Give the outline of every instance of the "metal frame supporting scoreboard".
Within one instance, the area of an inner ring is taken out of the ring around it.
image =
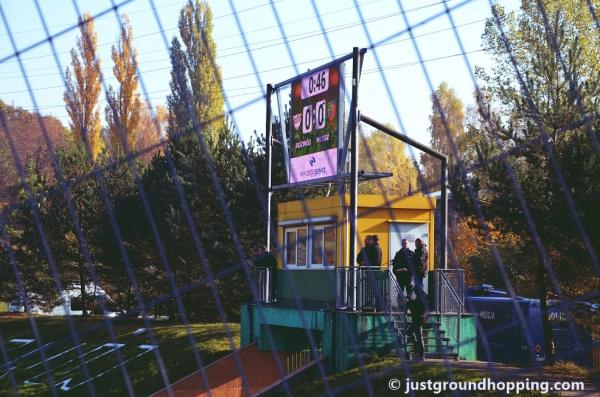
[[[273,191],[292,188],[317,187],[336,182],[343,191],[348,180],[350,185],[349,236],[356,236],[358,181],[392,176],[388,173],[375,172],[369,173],[358,173],[358,123],[362,121],[385,133],[441,160],[442,168],[440,184],[442,197],[442,258],[443,268],[447,268],[446,242],[447,216],[447,157],[440,153],[361,114],[358,105],[358,98],[360,78],[364,56],[367,50],[354,47],[353,52],[314,69],[274,85],[268,84],[266,98],[266,153],[267,161],[266,184],[266,207],[267,213],[266,240],[269,250],[271,243],[271,200]],[[275,141],[282,146],[287,180],[287,184],[272,186],[272,146]],[[351,98],[347,124],[344,123],[345,104],[344,64],[352,59]],[[273,138],[273,120],[272,97],[274,93],[277,99],[281,142]],[[291,86],[291,104],[288,115],[284,117],[281,87]],[[357,256],[356,238],[349,238],[349,259]],[[348,155],[350,153],[349,164],[349,173],[347,169]]]

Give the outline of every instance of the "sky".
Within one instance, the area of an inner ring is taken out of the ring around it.
[[[374,47],[366,53],[360,87],[359,104],[361,112],[424,143],[429,143],[428,127],[431,110],[431,90],[445,80],[466,105],[471,103],[474,90],[473,69],[478,66],[489,70],[493,62],[482,49],[481,37],[485,21],[490,15],[489,0],[343,0],[211,0],[210,4],[214,15],[213,37],[217,45],[217,62],[221,68],[227,110],[243,139],[248,140],[255,132],[264,133],[265,117],[264,95],[267,83],[275,84],[351,52],[353,47]],[[0,0],[0,99],[11,105],[57,117],[68,127],[69,120],[62,100],[64,90],[63,77],[78,36],[77,17],[85,11],[96,16],[96,29],[105,88],[116,83],[112,73],[111,47],[118,41],[119,17],[126,13],[132,24],[141,80],[141,96],[153,106],[166,104],[170,78],[169,43],[177,34],[177,20],[184,0],[46,0]],[[519,5],[513,0],[504,0],[499,3],[510,9]],[[101,108],[105,107],[104,90],[101,99]]]

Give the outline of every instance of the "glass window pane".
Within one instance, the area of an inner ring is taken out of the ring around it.
[[[311,264],[323,264],[323,235],[324,233],[322,228],[314,228],[312,231],[312,253]]]
[[[296,230],[292,231],[287,231],[286,236],[286,264],[291,265],[289,264],[296,265]]]
[[[325,265],[334,265],[335,263],[336,238],[335,226],[328,226],[324,228],[325,252]]]
[[[297,246],[297,261],[298,259],[297,266],[306,266],[306,259],[307,233],[307,229],[298,229]]]

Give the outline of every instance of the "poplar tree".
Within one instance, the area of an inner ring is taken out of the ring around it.
[[[431,96],[432,108],[430,119],[431,147],[436,150],[448,156],[450,170],[456,161],[452,140],[456,146],[464,134],[464,114],[463,105],[453,88],[450,88],[446,82],[442,82]],[[429,185],[428,191],[439,184],[441,167],[439,161],[428,155],[422,155],[421,160],[426,180]],[[449,179],[453,176],[449,174]]]
[[[65,73],[66,81],[66,89],[63,98],[71,121],[70,126],[76,143],[82,143],[89,148],[91,156],[95,160],[102,147],[100,135],[101,130],[99,112],[97,106],[101,88],[100,79],[100,60],[96,57],[97,43],[97,36],[95,31],[93,18],[89,13],[85,13],[79,20],[81,37],[77,38],[76,47],[71,50],[71,62],[72,72],[68,66]]]
[[[107,104],[105,108],[105,118],[108,125],[108,136],[111,148],[115,152],[125,152],[126,147],[129,151],[135,150],[136,140],[136,129],[140,119],[140,101],[138,92],[137,59],[137,51],[132,46],[132,28],[127,17],[123,16],[118,47],[112,46],[112,58],[114,63],[113,72],[119,84],[118,92],[111,85],[107,93]]]
[[[359,169],[364,170],[382,172],[391,172],[393,175],[389,178],[361,183],[359,187],[359,193],[370,194],[391,194],[404,195],[409,194],[417,189],[417,170],[412,163],[406,151],[406,146],[404,142],[376,130],[374,130],[365,136],[364,140],[359,147]]]
[[[212,12],[207,2],[198,0],[194,2],[190,1],[181,9],[178,26],[181,39],[186,48],[184,54],[184,64],[192,95],[191,99],[201,130],[215,137],[218,131],[226,127],[223,112],[224,99],[221,89],[221,73],[220,68],[216,63],[216,45],[212,36],[213,24]],[[172,74],[172,79],[182,80],[181,76]],[[176,65],[172,65],[175,71]]]
[[[177,38],[173,38],[170,50],[171,66],[172,64],[170,85],[171,93],[167,96],[168,118],[167,134],[172,138],[177,135],[192,131],[192,120],[190,112],[187,109],[186,100],[191,107],[192,95],[188,84],[187,71],[185,63],[185,55],[181,47],[181,44]]]

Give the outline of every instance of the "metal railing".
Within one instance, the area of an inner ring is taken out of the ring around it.
[[[408,344],[408,321],[406,297],[399,284],[393,272],[391,267],[389,267],[388,274],[388,308],[390,317],[395,331],[400,341],[400,345],[404,347],[404,353],[407,354]]]
[[[460,269],[436,269],[436,289],[435,310],[440,314],[440,322],[456,342],[456,350],[458,355],[460,351],[460,327],[462,314],[464,313],[464,270]]]
[[[286,374],[290,374],[299,370],[303,368],[312,362],[321,358],[324,357],[323,349],[322,344],[317,344],[313,350],[309,349],[305,349],[300,351],[292,352],[285,352],[285,364]]]
[[[340,309],[357,310],[387,311],[389,307],[389,275],[387,269],[379,267],[371,267],[363,266],[361,267],[340,267],[336,268],[336,308]]]
[[[272,273],[270,268],[258,267],[253,267],[253,279],[257,291],[258,299],[258,303],[271,303],[273,298],[271,295],[271,291]]]
[[[407,303],[406,298],[391,268],[371,267],[361,266],[363,267],[341,267],[336,269],[336,308],[351,310],[374,310],[386,313],[389,317],[395,332],[400,342],[400,347],[404,349],[404,354],[407,354],[408,328]]]

